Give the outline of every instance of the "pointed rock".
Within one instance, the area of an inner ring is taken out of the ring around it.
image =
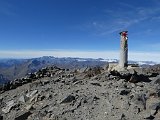
[[[34,96],[38,91],[39,90],[35,90],[33,91],[29,93],[28,92],[26,96],[29,97],[29,98]]]
[[[24,103],[28,101],[30,99],[26,96],[22,95],[19,99],[19,101]]]
[[[30,110],[33,109],[33,105],[31,103],[29,106],[28,104],[25,108],[26,110]]]

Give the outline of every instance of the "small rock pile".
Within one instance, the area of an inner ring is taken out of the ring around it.
[[[53,67],[47,67],[40,70],[34,73],[30,73],[25,77],[18,79],[16,79],[0,86],[0,92],[3,92],[9,90],[14,89],[27,83],[29,83],[41,78],[48,77],[52,77],[53,75],[60,74],[60,73],[65,71],[65,69],[62,69],[55,66],[51,66]]]
[[[131,72],[127,71],[123,72],[113,71],[110,72],[100,67],[90,68],[75,70],[64,69],[53,66],[42,69],[35,73],[31,73],[29,76],[13,81],[1,88],[0,101],[0,120],[144,120],[160,120],[160,75],[155,73],[150,74],[143,72],[135,71]]]

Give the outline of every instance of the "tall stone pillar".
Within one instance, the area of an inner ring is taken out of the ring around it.
[[[120,54],[119,67],[123,69],[127,67],[128,65],[128,39],[127,35],[128,31],[123,31],[121,33],[120,31],[121,41],[120,45],[121,43],[120,48]]]

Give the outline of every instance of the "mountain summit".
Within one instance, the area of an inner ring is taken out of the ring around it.
[[[160,77],[159,73],[154,71],[154,69],[145,69],[139,68],[134,71],[119,72],[117,71],[107,71],[108,67],[88,67],[77,69],[67,69],[61,68],[54,66],[41,69],[36,72],[31,74],[24,78],[14,80],[9,83],[5,85],[0,87],[1,94],[0,98],[1,104],[0,119],[3,120],[56,120],[84,120],[88,119],[95,120],[129,120],[156,119],[158,120],[160,115],[159,108],[160,110],[160,87]]]

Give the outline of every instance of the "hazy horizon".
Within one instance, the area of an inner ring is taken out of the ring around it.
[[[45,56],[62,57],[71,57],[88,58],[99,59],[97,58],[108,59],[115,59],[119,60],[120,53],[118,52],[120,51],[82,51],[64,50],[50,50],[36,51],[32,50],[28,51],[25,50],[21,51],[0,51],[1,56],[0,57],[2,59],[8,58],[13,59],[20,59],[31,58],[35,58]],[[150,61],[159,62],[160,64],[160,53],[156,53],[146,52],[147,53],[141,52],[129,52],[129,56],[128,54],[129,60],[138,61]]]

